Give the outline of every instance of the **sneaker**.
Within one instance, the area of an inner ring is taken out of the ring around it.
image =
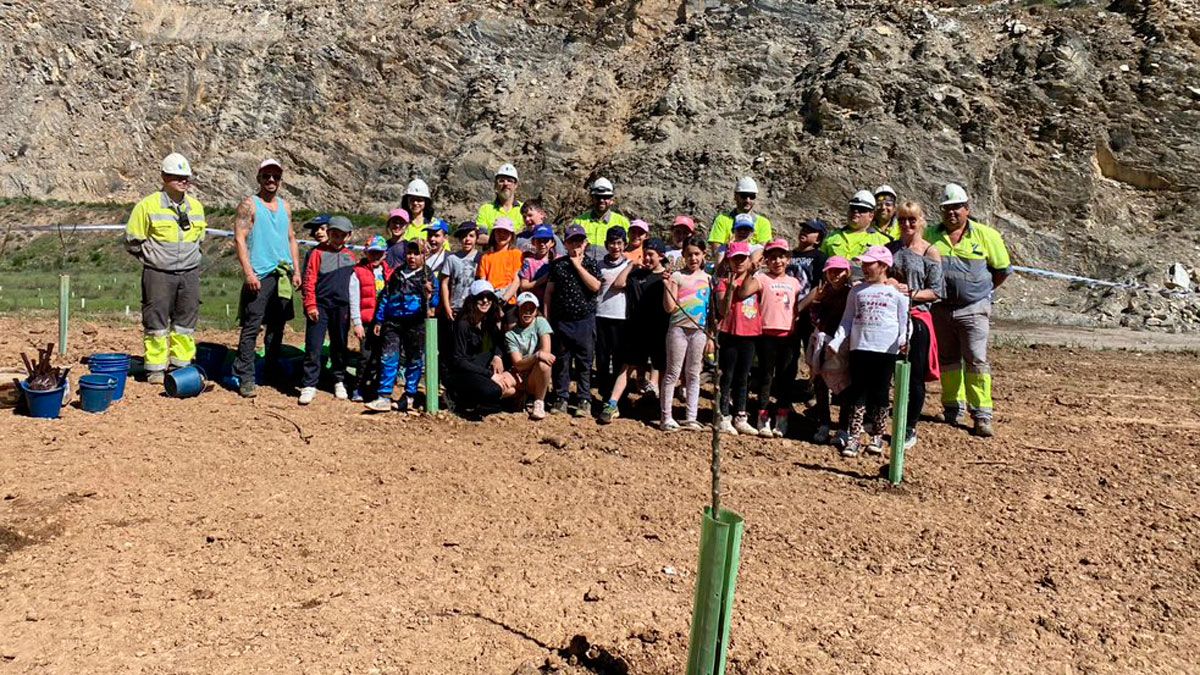
[[[718,432],[737,436],[738,432],[732,423],[731,418],[724,416],[720,416],[718,424]]]
[[[868,443],[865,449],[866,453],[872,455],[882,455],[883,451],[883,439],[882,435],[876,434],[872,434]]]
[[[239,393],[242,398],[255,398],[257,395],[255,382],[251,381],[241,382],[239,386]]]
[[[990,419],[982,418],[976,418],[974,422],[973,434],[979,437],[983,437],[985,438],[992,437],[994,433]]]
[[[151,371],[147,373],[146,382],[152,384],[161,385],[165,383],[165,371]]]
[[[827,444],[830,440],[830,429],[828,425],[820,425],[815,433],[813,437],[813,442],[819,444]]]
[[[298,403],[301,405],[308,405],[314,400],[317,393],[316,387],[303,387],[298,398]]]
[[[583,418],[588,416],[590,412],[590,405],[580,403],[570,412],[574,418]]]
[[[402,413],[406,413],[412,410],[412,397],[405,395],[395,401],[392,405],[392,409]]]
[[[357,388],[351,392],[350,397],[351,402],[363,402],[363,397],[360,390]]]
[[[682,429],[690,431],[703,431],[707,428],[696,420],[686,420],[679,425]]]
[[[609,403],[606,403],[598,418],[598,423],[603,425],[610,424],[612,420],[619,417],[619,412],[617,406]]]
[[[337,400],[347,400],[349,397],[347,389],[344,383],[340,382],[336,382],[334,386],[334,395]]]
[[[916,429],[911,429],[906,432],[905,442],[903,448],[906,452],[912,449],[918,443],[917,433]]]
[[[849,433],[843,430],[838,432],[833,436],[832,443],[835,447],[842,448],[846,447],[849,443],[851,439]]]
[[[550,410],[550,414],[568,414],[568,402],[564,399],[558,399],[552,406]]]
[[[943,411],[942,420],[945,423],[951,425],[957,425],[962,422],[963,412],[960,408],[954,407],[944,407]]]
[[[547,415],[544,400],[535,400],[532,405],[532,409],[529,415],[530,419],[537,421],[545,419]]]
[[[770,416],[768,411],[763,410],[759,412],[756,431],[759,436],[765,438],[771,438],[775,436],[771,428]]]
[[[842,457],[851,458],[858,456],[860,448],[860,440],[856,439],[847,439],[846,444],[841,448],[840,453]]]
[[[776,413],[773,428],[773,433],[774,437],[779,438],[786,436],[788,427],[789,414],[785,409],[781,409]]]
[[[658,388],[654,383],[647,381],[641,389],[641,394],[645,396],[652,396],[656,398],[658,397]]]
[[[373,400],[365,405],[367,409],[374,412],[387,412],[391,410],[392,406],[391,401],[385,398],[381,397]]]
[[[746,435],[758,435],[759,431],[748,422],[748,416],[744,413],[739,413],[734,418],[733,426],[739,434]]]
[[[674,432],[680,430],[681,425],[672,418],[666,418],[660,422],[660,430],[664,432]]]

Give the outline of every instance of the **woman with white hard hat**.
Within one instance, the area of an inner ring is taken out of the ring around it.
[[[419,177],[409,182],[402,197],[400,207],[409,214],[409,222],[401,238],[406,241],[424,241],[426,236],[425,230],[428,224],[434,220],[435,207],[428,184]]]

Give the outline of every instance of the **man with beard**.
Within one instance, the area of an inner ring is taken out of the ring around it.
[[[526,228],[522,213],[522,203],[517,201],[515,196],[519,183],[518,173],[514,165],[510,163],[505,163],[499,167],[494,177],[495,198],[491,201],[480,206],[475,221],[476,225],[485,227],[489,233],[496,220],[501,217],[511,219],[516,233],[521,232]]]

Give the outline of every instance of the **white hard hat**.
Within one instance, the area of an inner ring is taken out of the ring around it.
[[[875,201],[874,196],[870,190],[863,189],[856,192],[849,202],[849,206],[853,207],[857,206],[873,210],[875,207]]]
[[[734,192],[739,193],[758,194],[758,187],[756,181],[752,178],[748,176],[738,178]]]
[[[282,164],[278,160],[271,158],[267,158],[262,161],[258,167],[258,171],[261,172],[266,168],[273,166],[279,168],[281,172],[283,169]]]
[[[180,176],[191,176],[192,172],[189,161],[181,154],[177,153],[172,153],[163,159],[161,168],[162,173]]]
[[[495,177],[502,177],[500,176],[510,177],[515,180],[519,181],[519,176],[516,167],[510,163],[505,163],[500,166],[495,173]]]
[[[891,195],[894,199],[897,195],[896,191],[892,187],[885,184],[881,185],[875,189],[874,194],[876,198],[882,195]]]
[[[962,186],[954,183],[948,183],[944,188],[940,205],[945,206],[949,205],[967,203],[969,199],[967,192]]]
[[[614,187],[611,181],[604,177],[600,177],[595,180],[589,189],[592,195],[612,195],[614,191]]]
[[[427,199],[431,198],[429,187],[422,179],[413,179],[407,186],[405,192],[405,196],[421,197]]]

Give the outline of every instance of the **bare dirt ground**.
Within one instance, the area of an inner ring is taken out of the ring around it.
[[[190,400],[169,400],[148,384],[130,382],[127,398],[101,417],[70,409],[59,422],[0,416],[0,672],[254,672],[527,673],[682,673],[686,655],[701,510],[708,496],[707,435],[666,435],[626,418],[609,427],[557,417],[536,425],[519,416],[498,416],[480,423],[399,415],[363,416],[359,407],[324,396],[306,410],[272,390],[249,403],[221,390]],[[997,437],[981,441],[947,425],[924,423],[903,487],[893,490],[878,478],[880,459],[842,460],[829,448],[791,440],[726,440],[726,504],[746,518],[747,528],[735,606],[730,672],[1196,672],[1200,661],[1200,502],[1196,477],[1200,424],[1200,357],[1010,345],[996,352]],[[12,368],[31,339],[51,340],[54,323],[0,319],[0,364]],[[138,351],[136,330],[101,327],[74,336],[75,355],[114,348]],[[596,656],[588,666],[569,656],[571,640]]]

